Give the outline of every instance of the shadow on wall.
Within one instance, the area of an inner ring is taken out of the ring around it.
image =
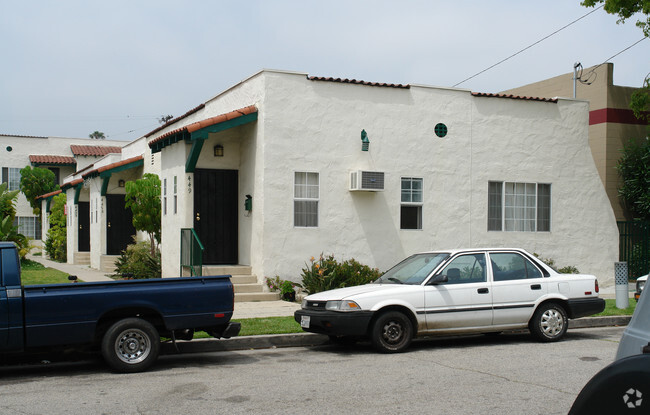
[[[394,226],[394,220],[390,211],[384,194],[376,192],[355,192],[352,196],[353,202],[359,222],[360,223],[375,266],[383,270],[385,270],[406,256],[403,244],[400,238],[398,229]]]

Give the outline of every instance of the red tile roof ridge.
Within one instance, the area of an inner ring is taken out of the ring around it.
[[[10,137],[27,138],[31,138],[48,139],[48,137],[44,136],[40,136],[22,135],[18,135],[4,134],[0,134],[1,137]]]
[[[546,102],[557,103],[559,98],[548,98],[528,96],[520,96],[511,94],[495,93],[471,92],[472,96],[483,97],[489,97],[500,98],[515,99]]]
[[[48,164],[76,164],[76,159],[70,156],[56,155],[29,155],[29,159],[31,163]]]
[[[62,193],[62,190],[61,189],[48,193],[35,197],[37,198],[35,199],[44,198],[42,199]]]
[[[199,121],[188,125],[165,133],[149,142],[148,144],[151,148],[156,143],[170,136],[183,131],[190,133],[206,127],[247,115],[257,112],[258,110],[255,105],[250,105],[245,107]]]
[[[205,104],[200,104],[200,105],[190,110],[181,116],[175,118],[158,127],[152,131],[144,135],[144,137],[148,137],[154,134],[175,123],[197,112],[205,107]]]
[[[84,179],[91,175],[95,173],[99,173],[118,167],[129,164],[136,161],[142,160],[144,159],[143,155],[133,157],[96,168],[85,173],[82,176]]]
[[[118,146],[111,146],[89,145],[79,145],[71,144],[70,148],[73,154],[77,156],[103,156],[112,153],[121,153],[122,148]]]
[[[411,85],[407,84],[381,83],[377,82],[371,82],[360,80],[344,78],[323,77],[313,76],[308,75],[306,79],[313,81],[322,81],[333,82],[354,84],[370,86],[385,87],[409,89]]]

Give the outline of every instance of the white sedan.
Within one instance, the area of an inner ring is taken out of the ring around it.
[[[377,350],[384,352],[400,352],[408,347],[415,336],[501,332],[505,330],[528,328],[540,341],[557,341],[566,333],[569,318],[583,317],[601,312],[605,306],[605,300],[598,298],[598,282],[593,275],[560,274],[524,250],[518,249],[466,249],[419,253],[407,258],[388,271],[372,284],[331,290],[310,295],[304,299],[300,310],[296,311],[294,317],[305,331],[327,334],[334,340],[369,338]]]

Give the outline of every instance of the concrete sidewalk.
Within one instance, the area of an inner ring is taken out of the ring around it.
[[[52,261],[42,256],[36,256],[29,253],[25,258],[43,264],[44,266],[58,270],[68,274],[76,276],[81,280],[85,282],[90,282],[111,281],[114,280],[107,276],[109,274],[91,268],[87,265],[80,265],[63,263]]]

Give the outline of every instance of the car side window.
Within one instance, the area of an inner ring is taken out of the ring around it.
[[[517,253],[490,253],[490,257],[494,281],[502,281],[537,278],[542,278],[542,274],[539,269],[532,264],[528,259]]]
[[[485,254],[470,254],[466,255],[461,255],[455,258],[442,270],[441,274],[446,275],[448,280],[445,284],[457,284],[483,282],[486,282]]]

